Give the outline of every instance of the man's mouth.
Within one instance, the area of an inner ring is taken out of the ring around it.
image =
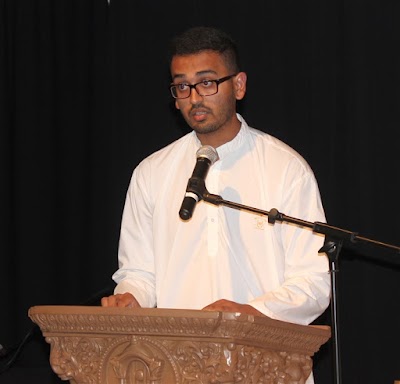
[[[195,110],[191,112],[191,115],[194,120],[198,122],[205,120],[208,113],[207,111],[203,110]]]

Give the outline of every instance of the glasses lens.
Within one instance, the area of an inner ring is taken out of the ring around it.
[[[170,90],[173,97],[179,99],[187,98],[190,96],[192,88],[195,88],[196,92],[201,96],[210,96],[216,94],[218,91],[218,84],[217,80],[204,80],[204,81],[197,83],[194,85],[183,84],[171,85]]]
[[[206,80],[201,82],[196,85],[196,89],[199,95],[205,96],[209,96],[214,94],[217,93],[218,89],[218,85],[216,81],[212,80]]]
[[[174,85],[170,86],[171,93],[174,98],[187,98],[190,94],[190,87],[187,87],[189,86],[182,84],[178,84],[180,85]]]

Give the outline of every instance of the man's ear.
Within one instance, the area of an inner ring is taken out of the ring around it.
[[[247,76],[245,72],[240,72],[236,75],[235,82],[235,96],[237,100],[241,100],[244,96],[246,92],[246,90]]]

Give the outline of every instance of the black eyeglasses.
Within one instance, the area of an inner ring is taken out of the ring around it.
[[[211,80],[203,80],[197,83],[193,84],[184,83],[176,84],[171,84],[169,88],[172,95],[175,99],[184,99],[189,97],[192,89],[195,89],[197,93],[201,96],[210,96],[216,94],[218,91],[218,85],[228,80],[237,75],[238,73],[223,77],[219,79]]]

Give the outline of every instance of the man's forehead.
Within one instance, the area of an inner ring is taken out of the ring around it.
[[[182,55],[174,56],[171,63],[171,73],[173,77],[180,76],[200,76],[206,74],[216,74],[223,73],[226,68],[226,66],[221,54],[217,52],[213,51],[204,51],[194,54]]]

